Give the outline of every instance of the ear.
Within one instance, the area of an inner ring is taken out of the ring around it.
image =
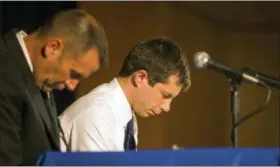
[[[48,41],[43,50],[44,53],[42,53],[43,57],[50,60],[56,60],[60,57],[64,46],[62,40],[56,39]]]
[[[148,83],[148,75],[147,71],[143,70],[139,70],[135,72],[132,78],[132,82],[135,87],[140,87],[144,85],[147,85]]]

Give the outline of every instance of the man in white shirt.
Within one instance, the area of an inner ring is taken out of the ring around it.
[[[51,91],[54,89],[59,89],[68,88],[70,91],[75,89],[80,79],[88,76],[102,67],[107,60],[107,39],[103,28],[99,22],[83,10],[76,9],[61,11],[39,28],[30,34],[15,29],[0,37],[0,123],[0,166],[35,165],[40,155],[47,151],[55,151],[60,150],[59,133],[57,121],[57,115],[54,102]]]
[[[117,77],[108,83],[102,84],[87,94],[83,96],[76,101],[65,110],[60,117],[60,122],[61,130],[60,134],[61,140],[61,151],[114,151],[135,150],[137,145],[137,125],[134,113],[142,117],[146,117],[158,115],[163,111],[168,113],[171,101],[180,93],[181,89],[188,90],[190,83],[190,74],[187,59],[181,47],[170,39],[163,37],[159,37],[138,43],[132,49],[124,61],[123,65]]]

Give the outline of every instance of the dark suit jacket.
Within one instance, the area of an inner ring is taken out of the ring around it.
[[[15,35],[16,30],[13,30],[0,39],[0,165],[35,165],[37,159],[43,152],[53,150],[59,150],[59,139],[56,115],[53,101],[45,100],[39,89],[35,84],[33,75],[29,68],[28,64],[17,39]]]

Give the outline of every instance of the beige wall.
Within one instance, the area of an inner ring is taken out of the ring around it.
[[[135,43],[148,38],[156,36],[167,36],[178,42],[185,50],[190,63],[192,84],[191,89],[186,93],[182,93],[173,101],[170,112],[157,117],[146,119],[139,118],[139,132],[140,148],[170,148],[172,144],[176,144],[186,147],[219,147],[230,146],[229,136],[230,122],[231,120],[229,112],[229,87],[227,79],[221,74],[208,70],[199,70],[194,67],[193,60],[193,54],[201,49],[212,55],[216,60],[233,67],[238,67],[249,66],[272,75],[274,74],[278,75],[279,69],[279,43],[277,35],[261,35],[239,34],[235,32],[230,32],[205,20],[201,20],[190,14],[176,3],[164,2],[79,2],[79,7],[84,9],[99,19],[105,28],[108,36],[110,48],[110,65],[108,69],[104,69],[95,74],[87,80],[82,81],[77,91],[77,97],[86,93],[101,83],[109,81],[116,75],[120,68],[122,61]],[[277,124],[279,120],[279,115],[277,115],[277,96],[274,91],[272,99],[267,111],[258,116],[242,126],[240,130],[240,144],[243,146],[277,146],[279,137],[277,131]],[[251,110],[259,104],[264,96],[264,91],[261,89],[253,89],[254,85],[246,85],[241,87],[242,94],[241,105],[242,105],[241,112],[244,113]],[[263,57],[268,55],[268,59]]]

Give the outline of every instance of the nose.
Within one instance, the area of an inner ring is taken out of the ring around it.
[[[78,80],[74,79],[70,79],[66,81],[65,84],[68,90],[73,91],[74,91],[77,86],[79,82]]]
[[[160,108],[161,108],[161,110],[165,111],[163,112],[168,112],[170,109],[171,99],[166,99],[163,104],[162,104]]]

